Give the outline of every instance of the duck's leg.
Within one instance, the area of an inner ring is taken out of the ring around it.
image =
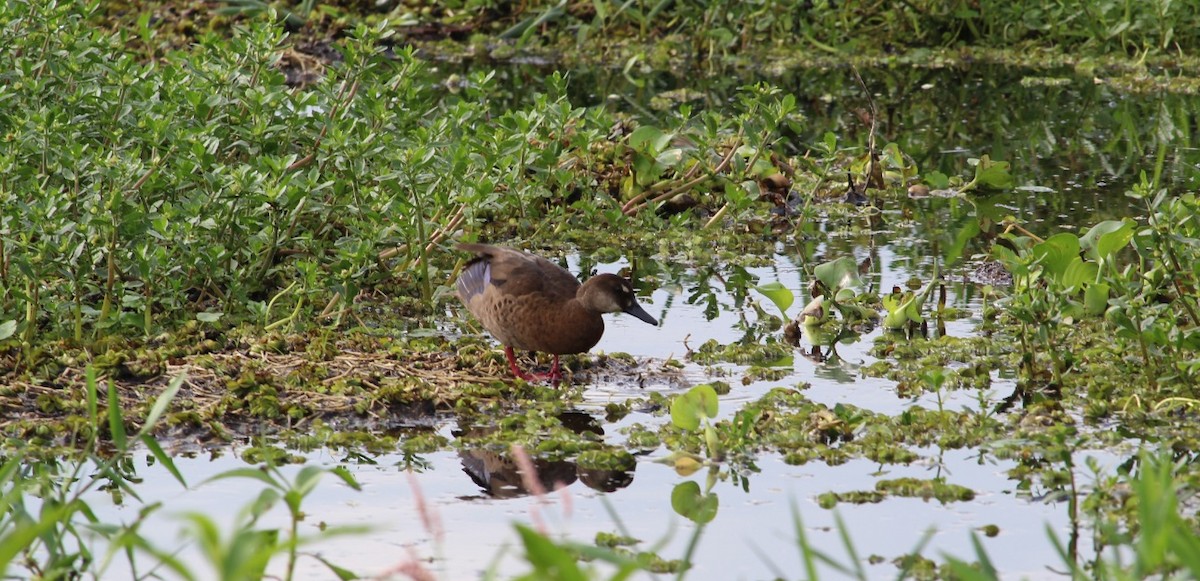
[[[556,353],[553,357],[553,362],[552,367],[547,377],[551,381],[553,385],[558,386],[562,379],[559,356]]]
[[[512,373],[517,377],[526,381],[535,381],[537,378],[525,372],[518,367],[513,348],[510,346],[505,346],[505,354],[510,366]]]

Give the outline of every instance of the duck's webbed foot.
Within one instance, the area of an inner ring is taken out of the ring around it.
[[[512,347],[505,346],[505,351],[512,373],[517,377],[526,381],[532,382],[536,381],[549,380],[553,385],[557,386],[561,383],[562,379],[560,360],[558,355],[553,355],[553,363],[551,369],[548,373],[529,373],[524,371],[518,366],[514,352]]]

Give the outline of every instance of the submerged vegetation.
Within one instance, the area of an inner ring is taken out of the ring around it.
[[[701,536],[720,514],[723,490],[747,489],[765,454],[791,465],[867,460],[881,467],[942,462],[943,452],[967,448],[1004,465],[1018,492],[1065,499],[1073,528],[1066,543],[1050,535],[1073,579],[1200,574],[1194,519],[1179,502],[1195,486],[1200,367],[1200,171],[1194,151],[1200,8],[1189,2],[1106,1],[861,3],[853,10],[832,2],[232,2],[184,4],[8,1],[0,11],[0,124],[0,426],[6,439],[0,474],[0,569],[47,578],[105,574],[119,556],[136,575],[202,576],[135,523],[104,523],[88,505],[88,493],[139,499],[130,453],[142,449],[186,487],[170,453],[214,449],[254,435],[241,459],[263,465],[216,476],[259,482],[265,491],[241,512],[229,533],[203,514],[183,516],[184,537],[223,578],[259,578],[274,560],[290,579],[307,540],[298,533],[305,500],[326,472],[357,488],[343,468],[279,469],[311,449],[336,449],[358,458],[400,450],[416,470],[423,454],[448,450],[518,480],[520,494],[545,494],[557,469],[603,492],[625,487],[642,454],[669,465],[682,477],[665,502],[694,526],[685,556],[667,560],[623,530],[580,545],[518,524],[530,578],[584,579],[649,570],[687,576]],[[740,340],[684,342],[684,360],[646,361],[619,354],[567,357],[568,390],[509,380],[491,342],[444,326],[462,256],[446,249],[460,238],[579,253],[578,271],[624,260],[642,295],[665,287],[709,318],[735,312]],[[935,97],[914,99],[913,79],[885,70],[799,73],[840,77],[830,95],[803,96],[777,82],[660,92],[647,104],[620,96],[598,104],[580,94],[578,77],[553,72],[515,89],[497,69],[448,72],[418,54],[539,54],[588,46],[606,41],[584,58],[621,59],[621,75],[640,89],[662,63],[808,62],[789,48],[913,63],[1003,49],[1056,57],[1021,80],[1040,91],[1016,97],[996,88],[916,83]],[[910,405],[894,414],[815,400],[805,384],[782,386],[799,354],[830,372],[886,378]],[[822,507],[903,497],[966,503],[976,496],[949,472],[932,478],[880,477],[873,490],[832,486],[816,500]],[[607,422],[640,413],[613,437],[572,406],[589,379],[607,375],[667,388],[606,406]],[[894,560],[902,575],[993,580],[1002,576],[977,538],[975,563],[928,561],[918,547]],[[809,579],[822,567],[866,579],[848,535],[849,565],[811,548],[797,512],[796,542]],[[1082,213],[1051,188],[1095,189],[1110,178],[1128,185],[1126,204],[1096,204]],[[885,290],[876,239],[902,238],[889,259],[909,262],[922,276]],[[757,274],[786,252],[803,269],[804,293]],[[984,119],[986,151],[955,152],[965,117]],[[837,349],[872,335],[874,364],[845,364]],[[741,383],[773,386],[735,406],[721,400]],[[1128,458],[1114,474],[1086,459],[1097,448]],[[838,121],[818,130],[805,114],[836,108]],[[1014,130],[1011,116],[1053,107],[1069,113],[1034,117]],[[956,338],[945,327],[971,317],[980,334]],[[274,505],[287,510],[286,526],[275,528],[261,518]],[[1166,88],[1156,100],[1121,99],[1146,87]],[[705,369],[708,382],[691,387],[684,365]],[[341,579],[361,573],[312,555]],[[451,416],[458,426],[452,440],[432,427]],[[1131,75],[1107,82],[1099,67]],[[1013,202],[1016,186],[1038,195]],[[319,537],[364,531],[332,528]]]

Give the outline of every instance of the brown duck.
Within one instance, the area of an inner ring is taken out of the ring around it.
[[[559,355],[587,352],[600,340],[604,330],[603,313],[625,312],[655,326],[659,323],[636,302],[632,286],[626,279],[614,274],[598,274],[582,284],[569,272],[546,259],[520,250],[483,244],[459,244],[456,248],[476,255],[464,268],[457,282],[457,293],[464,305],[504,347],[513,375],[526,380],[549,379],[556,384],[561,380]],[[531,375],[518,368],[513,349],[545,352],[554,355],[552,368],[548,374]]]

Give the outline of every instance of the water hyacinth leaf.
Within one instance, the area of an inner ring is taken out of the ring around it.
[[[886,311],[883,323],[885,327],[889,329],[901,329],[908,321],[905,307],[913,297],[911,293],[894,292],[882,297],[881,301]]]
[[[1080,251],[1079,239],[1075,235],[1068,233],[1059,233],[1034,246],[1032,250],[1033,254],[1051,278],[1055,280],[1060,280],[1073,260],[1077,259]]]
[[[890,329],[899,329],[909,323],[919,323],[924,321],[922,311],[924,304],[938,280],[940,269],[936,265],[929,281],[922,289],[915,293],[901,292],[895,292],[880,298],[887,312],[884,318],[884,327]]]
[[[1029,268],[1017,253],[1003,245],[995,244],[991,247],[989,255],[999,262],[1011,273],[1018,278],[1023,278],[1029,274]]]
[[[804,325],[817,325],[825,321],[828,317],[828,312],[823,308],[824,296],[816,296],[808,303],[797,317],[797,320]]]
[[[764,366],[770,368],[792,368],[795,363],[795,355],[790,354],[766,363]]]
[[[978,159],[969,161],[974,163],[976,170],[974,181],[977,185],[997,189],[1002,189],[1010,187],[1014,180],[1009,172],[1010,164],[1005,161],[992,161],[988,155],[983,155]]]
[[[696,402],[685,394],[679,396],[672,402],[671,409],[672,424],[681,429],[687,431],[691,431],[697,429],[700,424],[700,415],[696,408]]]
[[[697,429],[702,418],[712,418],[716,416],[718,409],[718,404],[716,392],[710,385],[704,384],[694,387],[686,393],[676,397],[672,403],[671,410],[672,423],[677,427],[688,431]]]
[[[715,390],[711,385],[703,384],[692,388],[688,393],[699,400],[700,404],[699,408],[707,418],[715,418],[718,412],[718,398]]]
[[[946,245],[945,250],[942,256],[943,263],[947,266],[951,266],[957,263],[964,255],[967,244],[976,238],[981,232],[980,225],[977,220],[968,220],[956,233],[954,238],[950,244]]]
[[[923,321],[922,308],[924,303],[924,299],[928,296],[926,292],[915,296],[911,300],[906,303],[905,314],[910,321],[919,323]]]
[[[712,424],[707,424],[704,431],[705,443],[710,458],[719,459],[723,456],[723,448],[715,430]]]
[[[1095,280],[1098,270],[1098,264],[1091,262],[1085,262],[1076,255],[1070,262],[1059,280],[1064,290],[1071,291],[1076,291],[1083,287],[1084,284]]]
[[[845,256],[819,265],[814,268],[814,274],[825,287],[836,293],[842,289],[849,288],[857,288],[863,286],[858,274],[858,265],[853,258]]]
[[[779,310],[782,316],[786,319],[786,311],[794,303],[794,293],[778,281],[775,281],[753,287],[755,290],[770,300]]]
[[[1107,308],[1110,289],[1109,284],[1099,283],[1095,283],[1087,286],[1084,293],[1084,310],[1087,315],[1092,316],[1097,316],[1103,314]]]
[[[924,174],[924,182],[932,189],[945,189],[949,187],[950,183],[949,177],[940,171],[932,171]]]
[[[1132,221],[1126,221],[1116,230],[1101,235],[1096,246],[1096,253],[1100,259],[1107,260],[1114,254],[1124,248],[1132,239],[1135,233]]]
[[[714,519],[719,507],[719,500],[715,494],[705,495],[701,492],[700,486],[695,481],[686,481],[675,486],[671,495],[671,504],[676,513],[698,524],[705,524]]]
[[[917,174],[918,168],[914,160],[911,164],[911,159],[906,157],[899,145],[893,142],[889,142],[882,149],[881,163],[886,167],[896,171],[886,173],[896,174],[897,181],[902,181]]]
[[[840,302],[836,305],[840,314],[845,318],[847,322],[854,323],[862,321],[871,321],[879,319],[879,313],[872,308],[859,304]]]
[[[680,456],[676,458],[675,457],[673,465],[677,474],[686,477],[696,472],[702,465],[701,461],[689,456]]]
[[[1116,220],[1107,220],[1096,224],[1087,231],[1080,239],[1081,247],[1085,250],[1089,252],[1089,256],[1097,257],[1091,253],[1095,252],[1099,239],[1104,235],[1122,229],[1125,225],[1124,221]]]

